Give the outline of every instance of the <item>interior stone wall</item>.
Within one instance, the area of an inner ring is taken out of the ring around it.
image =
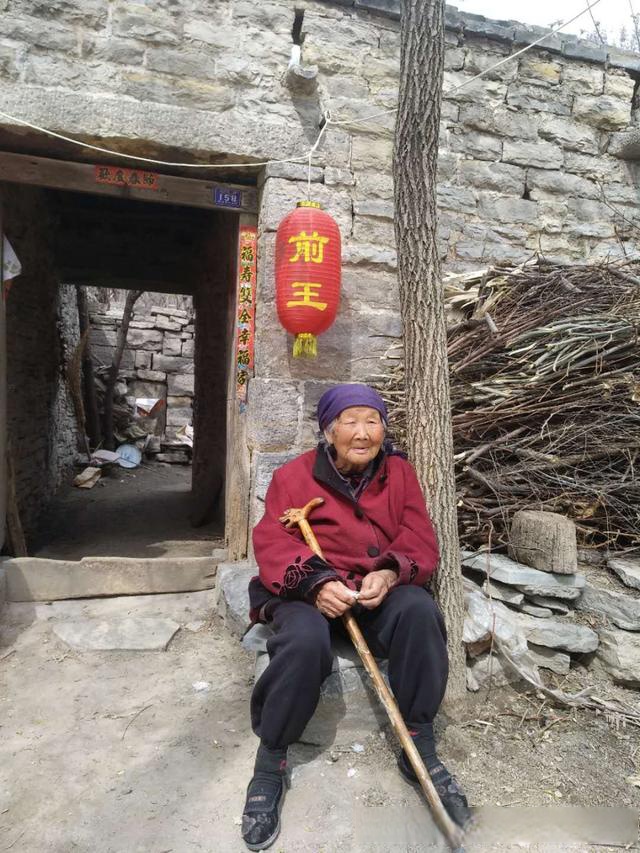
[[[77,428],[66,377],[66,370],[78,340],[77,312],[73,288],[59,288],[53,261],[53,230],[44,190],[0,184],[0,191],[3,200],[4,224],[8,237],[22,264],[22,274],[14,280],[7,302],[7,427],[16,479],[16,489],[21,520],[27,536],[34,531],[39,516],[62,480],[72,468],[77,448]]]

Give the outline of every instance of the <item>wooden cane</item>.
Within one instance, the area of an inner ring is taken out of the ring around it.
[[[452,820],[446,811],[437,793],[427,770],[400,713],[394,698],[382,676],[375,660],[364,638],[353,613],[349,610],[342,617],[344,624],[355,647],[372,681],[378,697],[385,710],[395,732],[419,781],[436,822],[453,851],[459,849],[463,839],[463,832]],[[301,508],[287,509],[280,519],[288,528],[298,525],[306,543],[315,554],[324,560],[322,551],[307,518],[312,510],[324,502],[324,498],[314,498]]]

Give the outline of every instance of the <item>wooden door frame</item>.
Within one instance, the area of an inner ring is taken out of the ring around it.
[[[238,215],[240,225],[258,225],[258,195],[256,187],[152,173],[155,177],[155,189],[99,182],[98,168],[120,169],[127,176],[132,170],[124,167],[86,164],[0,151],[0,182],[15,183],[133,200],[196,207]],[[227,429],[225,485],[225,536],[229,549],[229,559],[236,560],[246,556],[248,539],[250,480],[250,456],[246,438],[246,412],[240,411],[235,395],[235,322],[238,294],[235,280],[229,284],[235,290],[230,296],[232,326],[227,358]],[[5,306],[0,304],[0,483],[6,483],[6,451],[7,429],[6,398],[6,351]],[[6,519],[6,493],[0,487],[0,548],[3,542]],[[0,194],[0,272],[2,268],[2,198]]]

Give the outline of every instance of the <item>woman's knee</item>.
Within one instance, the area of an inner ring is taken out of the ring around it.
[[[279,608],[273,623],[277,633],[266,643],[269,654],[284,653],[292,663],[311,666],[319,662],[323,668],[332,666],[332,656],[329,623],[321,613],[313,607],[303,602],[285,602]],[[285,607],[288,612],[282,612]]]
[[[432,595],[422,587],[411,585],[402,585],[394,588],[389,598],[389,603],[394,605],[403,621],[424,628],[431,627],[440,631],[446,636],[445,624],[440,610]]]

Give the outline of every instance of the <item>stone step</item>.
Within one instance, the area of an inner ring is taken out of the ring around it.
[[[377,733],[387,718],[370,684],[370,680],[356,652],[347,640],[338,637],[333,642],[334,662],[333,671],[323,684],[318,708],[301,737],[301,742],[319,746],[329,746],[338,741],[343,742]],[[258,572],[256,565],[246,561],[219,565],[216,589],[216,599],[218,612],[222,617],[228,630],[236,637],[242,638],[249,627],[248,581]],[[269,661],[265,643],[272,632],[267,626],[254,626],[244,637],[243,646],[256,653],[255,677],[256,681],[267,667]],[[379,661],[380,670],[386,675],[386,662]]]
[[[88,557],[75,561],[32,557],[6,558],[0,560],[0,568],[5,576],[6,601],[10,602],[29,601],[51,601],[65,599],[198,591],[214,587],[218,564],[224,561],[226,553],[225,549],[216,549],[207,557],[164,558]]]

